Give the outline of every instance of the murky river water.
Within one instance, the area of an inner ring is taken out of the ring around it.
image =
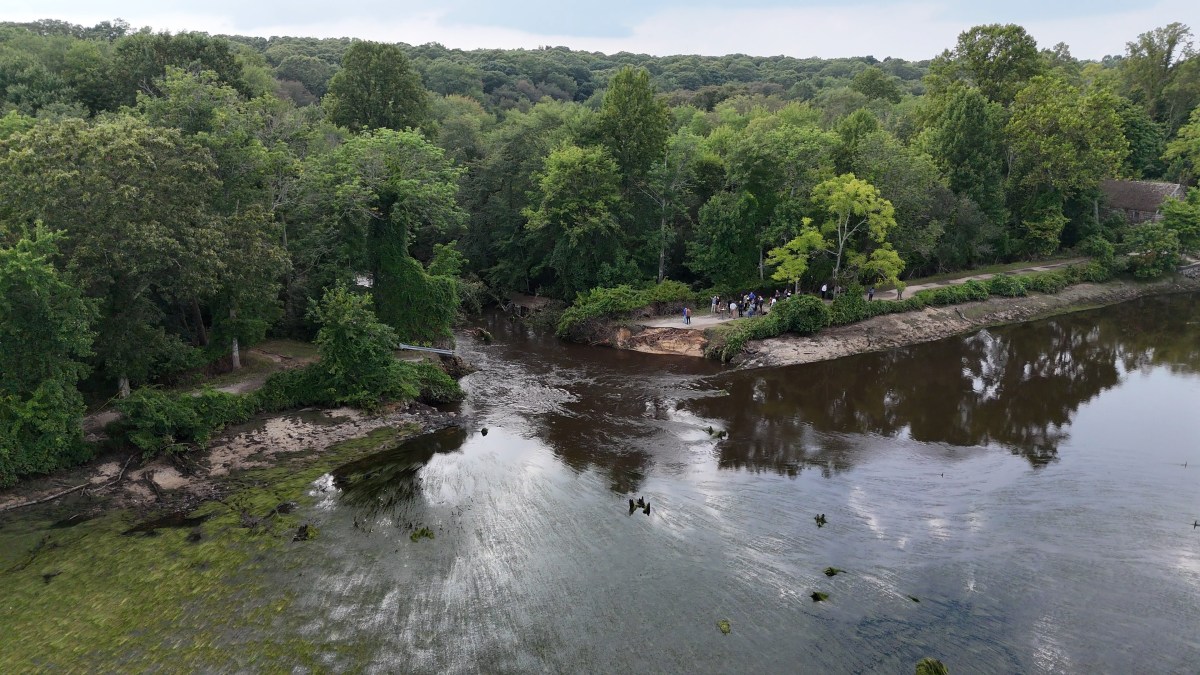
[[[296,544],[289,534],[209,527],[196,545],[179,529],[152,539],[115,534],[129,527],[122,514],[61,530],[46,529],[52,516],[32,510],[0,522],[0,547],[10,547],[12,593],[0,586],[0,651],[46,672],[312,670],[384,672],[718,672],[909,673],[923,656],[937,657],[956,673],[1200,673],[1200,470],[1200,295],[1147,300],[898,350],[782,369],[733,372],[707,362],[571,345],[493,314],[484,323],[497,339],[489,346],[462,338],[464,355],[481,369],[464,380],[471,430],[446,429],[340,467],[305,487],[314,500],[296,515],[320,535]],[[161,598],[162,612],[120,614],[131,593]],[[69,651],[74,634],[89,640],[80,657]],[[23,622],[16,636],[6,631],[5,611]],[[221,560],[246,549],[247,567]],[[649,514],[628,507],[637,498],[649,499]]]
[[[794,672],[908,672],[924,655],[940,658],[955,672],[1197,672],[1200,668],[1200,532],[1191,525],[1200,514],[1200,299],[1193,295],[1154,299],[898,350],[785,369],[724,373],[704,362],[568,345],[495,316],[486,323],[497,342],[463,346],[480,371],[463,381],[470,394],[463,408],[489,430],[446,431],[337,471],[315,487],[320,532],[298,604],[301,615],[316,617],[300,629],[313,637],[371,636],[370,668],[381,671]],[[412,543],[408,537],[417,525],[430,527],[436,538]],[[648,497],[651,513],[629,512],[628,498]],[[832,578],[822,572],[830,565],[846,571]]]

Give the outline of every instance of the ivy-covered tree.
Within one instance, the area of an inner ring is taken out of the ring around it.
[[[453,279],[429,276],[409,252],[414,244],[431,246],[438,239],[455,235],[465,216],[455,199],[459,172],[445,161],[442,151],[416,132],[379,129],[353,137],[331,152],[311,157],[304,167],[302,190],[308,196],[297,205],[295,235],[291,245],[298,274],[296,282],[306,289],[303,295],[311,297],[340,281],[349,282],[359,277],[369,282],[379,319],[394,328],[402,340],[424,342],[450,340],[450,326],[457,309],[457,296]]]

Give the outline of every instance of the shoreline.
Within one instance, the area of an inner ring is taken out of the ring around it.
[[[813,336],[786,335],[748,343],[746,351],[732,362],[739,368],[779,367],[829,360],[851,355],[879,351],[939,340],[991,327],[1043,319],[1063,314],[1109,306],[1143,297],[1200,291],[1200,280],[1177,275],[1164,280],[1141,282],[1123,280],[1073,285],[1054,295],[1036,294],[1015,298],[994,298],[974,303],[926,308],[921,311],[877,316],[858,323],[827,328]]]
[[[367,439],[388,429],[396,434],[388,440],[395,441],[465,422],[457,412],[444,412],[421,403],[412,403],[373,416],[351,408],[308,408],[255,417],[249,422],[223,430],[203,449],[178,455],[161,455],[142,462],[135,450],[105,452],[78,466],[38,477],[30,477],[0,491],[0,518],[40,506],[66,505],[90,518],[98,513],[121,509],[140,511],[189,511],[206,502],[219,501],[231,490],[239,487],[239,477],[252,470],[302,466],[313,463],[324,454],[341,445]]]
[[[829,327],[812,336],[787,335],[749,342],[744,352],[730,362],[739,369],[789,366],[828,360],[938,340],[994,326],[1044,319],[1061,314],[1113,305],[1142,297],[1200,291],[1200,279],[1177,274],[1166,279],[1144,282],[1125,280],[1071,285],[1055,295],[1035,293],[1018,298],[994,297],[983,301],[957,305],[929,307],[919,311],[882,315],[849,325]],[[607,330],[597,331],[605,336],[593,344],[653,354],[703,357],[708,340],[704,325],[690,328],[666,326],[661,318],[634,325],[613,323]]]

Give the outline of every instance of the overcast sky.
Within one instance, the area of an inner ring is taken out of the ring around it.
[[[121,17],[134,26],[173,31],[188,30],[262,36],[350,37],[415,44],[436,42],[455,48],[564,46],[591,51],[718,55],[731,53],[831,57],[868,55],[916,60],[932,57],[952,44],[960,31],[981,23],[1017,23],[1024,26],[1044,48],[1065,41],[1077,58],[1095,58],[1124,52],[1125,43],[1145,31],[1177,21],[1200,30],[1200,0],[1093,0],[1070,2],[1051,0],[898,1],[876,0],[594,0],[579,2],[564,0],[294,0],[284,3],[230,0],[3,0],[0,4],[0,20],[60,19],[86,25]]]

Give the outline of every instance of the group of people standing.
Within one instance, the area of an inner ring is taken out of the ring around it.
[[[760,292],[751,291],[743,294],[740,298],[736,296],[727,302],[718,295],[710,296],[710,312],[715,316],[725,315],[729,318],[735,318],[760,316],[771,311],[776,303],[793,295],[792,289],[786,291],[776,290],[773,295],[768,296]],[[820,297],[824,300],[830,300],[843,289],[835,288],[831,289],[829,284],[822,284],[820,291]],[[683,309],[683,319],[685,325],[690,325],[693,311],[686,305]],[[872,302],[876,290],[872,285],[867,292],[867,300]]]
[[[777,302],[791,296],[793,291],[789,290],[785,291],[776,290],[773,295],[769,296],[760,292],[751,291],[743,294],[740,298],[736,296],[727,301],[723,301],[719,295],[712,296],[710,307],[712,314],[719,316],[723,314],[731,318],[749,317],[762,315],[770,311]]]

